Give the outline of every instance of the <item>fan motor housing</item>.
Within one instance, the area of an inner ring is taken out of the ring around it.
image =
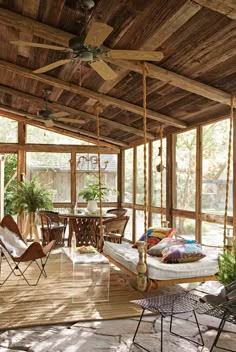
[[[37,111],[37,116],[41,117],[48,118],[52,112],[52,111],[44,109],[45,110],[41,110]]]
[[[94,59],[93,52],[89,51],[82,51],[78,53],[77,57],[81,59],[83,61],[89,62],[94,61]]]
[[[69,42],[69,47],[76,51],[79,51],[84,49],[85,48],[83,42],[84,44],[85,36],[83,35],[79,36],[77,36],[70,39]]]

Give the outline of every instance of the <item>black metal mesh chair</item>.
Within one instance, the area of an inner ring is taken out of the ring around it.
[[[193,294],[188,292],[183,292],[183,293],[171,295],[160,296],[138,300],[131,301],[131,302],[139,305],[143,308],[133,339],[133,343],[138,346],[147,351],[150,352],[148,349],[135,341],[137,333],[145,311],[146,309],[154,313],[160,314],[161,318],[161,342],[160,351],[163,352],[163,319],[170,315],[170,325],[169,332],[175,335],[195,343],[200,346],[203,346],[204,344],[200,328],[195,311],[203,304],[199,300],[199,296]],[[172,331],[173,316],[180,314],[186,313],[188,312],[192,312],[195,318],[198,330],[200,336],[201,342],[195,341],[183,336],[176,333]]]
[[[220,319],[220,323],[219,325],[217,334],[214,340],[210,350],[209,352],[213,352],[214,348],[219,348],[226,351],[236,352],[236,350],[233,350],[217,346],[217,343],[224,328],[226,322],[233,323],[231,324],[236,324],[236,298],[230,300],[215,307],[214,307],[206,303],[196,312],[201,314],[201,313],[213,316]]]
[[[218,327],[218,331],[216,336],[211,347],[210,352],[212,352],[215,348],[219,348],[226,351],[236,352],[236,350],[230,350],[230,349],[217,346],[220,336],[223,331],[226,322],[233,323],[231,324],[236,324],[236,281],[235,281],[223,288],[218,296],[212,295],[207,295],[201,299],[205,303],[199,306],[197,313],[202,314],[206,314],[214,317],[220,319],[220,323]]]

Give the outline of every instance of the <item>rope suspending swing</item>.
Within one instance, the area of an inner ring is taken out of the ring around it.
[[[137,266],[137,273],[138,271],[137,280],[137,286],[138,290],[143,291],[147,289],[148,280],[147,269],[146,259],[147,251],[147,246],[146,241],[148,221],[147,222],[148,216],[148,204],[147,181],[147,104],[146,100],[147,94],[147,85],[146,81],[147,73],[147,69],[145,64],[143,64],[143,120],[144,142],[144,174],[143,172],[144,180],[144,229],[145,237],[144,241],[138,241],[138,246],[139,260]]]
[[[102,184],[101,165],[101,153],[100,134],[100,126],[99,115],[103,110],[103,109],[102,105],[98,102],[94,105],[94,109],[96,114],[96,125],[97,137],[97,141],[98,153],[97,151],[98,157],[98,179],[99,199],[99,216],[100,214],[99,221],[99,240],[98,247],[99,251],[102,251],[103,241],[103,228],[102,209],[102,198],[101,194],[102,188]]]
[[[233,125],[234,103],[234,96],[231,96],[230,116],[230,121],[229,140],[228,150],[227,175],[226,184],[225,203],[224,222],[224,231],[223,235],[224,243],[224,249],[226,246],[226,239],[227,219],[228,207],[229,193],[229,189],[230,169],[231,158],[232,140]]]

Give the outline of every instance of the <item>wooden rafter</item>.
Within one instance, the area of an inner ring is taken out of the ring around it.
[[[146,62],[146,66],[148,71],[147,75],[152,78],[154,78],[165,82],[169,84],[187,91],[204,97],[209,99],[223,104],[230,105],[231,95],[221,90],[196,81],[182,75],[173,72],[158,66]],[[124,67],[128,68],[132,71],[139,72],[137,73],[142,73],[142,68],[140,63],[135,63],[130,61],[120,60],[116,60],[112,62],[112,63],[120,67]]]
[[[156,31],[149,37],[139,49],[142,50],[155,50],[159,47],[190,19],[201,9],[201,6],[194,3],[190,1],[185,2],[171,17],[166,20],[162,26],[158,27]],[[106,94],[122,80],[131,71],[125,67],[121,67],[116,72],[119,76],[114,80],[109,81],[105,81],[99,89],[99,92]]]
[[[221,103],[223,104],[230,105],[230,94],[210,86],[196,81],[154,65],[149,64],[152,72],[147,74],[148,76],[162,80],[182,89]],[[4,9],[0,9],[0,22],[18,29],[25,29],[40,37],[65,46],[68,45],[68,41],[73,37],[73,35],[58,29],[25,17]],[[118,62],[118,60],[114,60],[113,64],[119,65],[120,67],[124,67],[124,63],[129,69],[136,72],[140,72],[140,68],[138,64],[134,64],[124,60]],[[197,5],[203,6],[203,1],[207,5],[207,0],[197,0],[191,3],[198,3]],[[220,4],[220,3],[224,4],[225,1],[216,0]],[[229,5],[232,0],[227,0]],[[213,4],[215,0],[210,1]],[[208,4],[209,7],[210,2]],[[216,11],[217,5],[215,9]],[[191,17],[191,10],[190,15]]]
[[[193,2],[196,4],[206,7],[216,12],[218,12],[234,20],[236,19],[236,2],[233,0],[194,0]]]
[[[48,102],[48,106],[49,108],[61,111],[67,112],[70,114],[76,115],[79,118],[84,117],[84,118],[96,120],[96,115],[91,114],[68,106],[56,103],[52,103]],[[45,101],[41,98],[22,92],[18,90],[1,85],[0,86],[0,92],[8,94],[14,96],[21,97],[35,103],[40,104],[40,106],[44,106]],[[108,119],[100,116],[100,122],[114,127],[115,128],[128,132],[132,133],[136,135],[143,136],[143,131],[139,129],[123,124]],[[147,134],[147,138],[151,140],[155,138],[153,134],[149,132]]]
[[[96,92],[58,79],[44,74],[35,74],[30,70],[10,63],[0,59],[0,67],[7,70],[18,74],[24,77],[33,79],[73,93],[89,98],[93,98],[101,103],[113,105],[121,109],[129,111],[137,114],[143,116],[143,108],[137,105],[132,104],[119,99]],[[184,122],[169,116],[147,109],[147,117],[154,120],[180,128],[186,128],[187,124]]]
[[[75,129],[77,128],[67,126],[61,123],[55,123],[53,127],[48,127],[46,128],[44,123],[37,116],[5,106],[0,104],[0,115],[7,117],[12,118],[18,121],[22,121],[26,123],[53,131],[59,133],[69,135],[68,132],[72,132],[73,133],[69,136],[83,139],[95,144],[97,143],[96,138],[96,133],[89,132],[82,129]],[[122,147],[126,147],[130,146],[126,143],[107,137],[101,136],[101,143],[103,146],[114,147],[118,145]]]

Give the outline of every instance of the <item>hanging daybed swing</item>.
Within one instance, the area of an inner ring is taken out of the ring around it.
[[[122,249],[117,249],[120,244],[105,244],[104,248],[104,252],[110,261],[131,277],[137,279],[137,289],[141,291],[146,291],[152,287],[157,288],[164,285],[171,285],[183,283],[200,282],[213,280],[217,280],[217,258],[215,261],[215,267],[210,274],[204,274],[208,271],[204,271],[202,266],[197,269],[199,270],[194,271],[194,267],[198,267],[199,263],[200,262],[188,263],[183,264],[186,266],[191,266],[191,270],[193,270],[193,274],[191,277],[181,276],[181,271],[178,272],[181,264],[170,264],[172,269],[176,266],[178,277],[167,279],[168,275],[162,279],[152,279],[150,274],[149,269],[153,269],[153,263],[156,259],[158,270],[162,269],[161,267],[168,266],[168,264],[164,264],[157,260],[159,258],[148,258],[150,265],[147,262],[147,216],[149,208],[148,202],[147,179],[147,106],[146,108],[147,85],[146,81],[147,71],[145,64],[143,66],[143,115],[144,137],[144,224],[145,240],[137,242],[138,252],[138,261],[136,265],[136,273],[135,273],[132,256],[129,257],[127,246],[123,248],[124,254],[122,258]],[[230,164],[232,140],[233,120],[233,96],[231,100],[230,119],[229,142],[228,153],[226,190],[225,201],[224,228],[224,248],[226,244],[226,237],[227,217],[228,205],[229,183]],[[161,212],[161,226],[166,226],[167,221],[163,221],[163,168],[162,148],[163,134],[163,129],[161,125],[160,130],[160,156],[161,158],[158,170],[161,174],[161,186],[160,190]],[[208,267],[208,264],[204,262],[204,267]]]

